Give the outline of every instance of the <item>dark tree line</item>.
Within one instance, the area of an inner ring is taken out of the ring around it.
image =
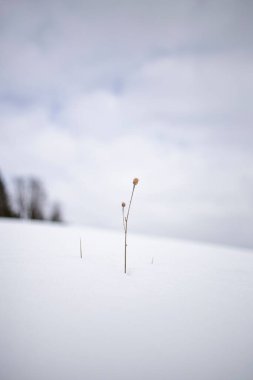
[[[10,217],[14,216],[13,211],[10,205],[10,203],[9,196],[7,192],[6,187],[2,179],[1,174],[0,176],[0,216]]]
[[[42,183],[39,179],[33,177],[27,178],[21,177],[15,178],[12,197],[8,192],[7,187],[0,172],[0,217],[9,217],[36,220],[50,220],[56,222],[62,222],[62,215],[60,206],[57,202],[50,206],[48,205],[46,192]]]

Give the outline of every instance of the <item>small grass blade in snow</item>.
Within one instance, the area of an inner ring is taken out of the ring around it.
[[[82,260],[82,251],[81,238],[80,239],[80,257]]]
[[[131,205],[134,192],[135,188],[139,181],[139,179],[138,178],[134,178],[133,183],[133,187],[129,205],[128,208],[126,216],[125,215],[125,209],[126,205],[125,202],[122,202],[122,211],[123,223],[125,239],[124,246],[124,273],[126,273],[127,259],[127,238],[128,226],[128,222]]]

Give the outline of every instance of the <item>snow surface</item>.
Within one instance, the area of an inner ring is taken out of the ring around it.
[[[253,252],[244,250],[135,235],[129,233],[128,260],[128,275],[123,274],[123,233],[95,229],[2,220],[0,226],[0,380],[122,380],[126,379],[165,380],[253,380]],[[80,258],[79,243],[80,236],[83,242],[83,259]]]

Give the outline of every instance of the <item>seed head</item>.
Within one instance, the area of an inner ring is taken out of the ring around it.
[[[125,202],[122,202],[122,207],[123,209],[126,205]]]
[[[138,184],[139,180],[138,178],[134,178],[133,180],[133,184],[136,186]]]

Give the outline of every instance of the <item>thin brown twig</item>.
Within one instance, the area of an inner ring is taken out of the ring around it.
[[[139,180],[138,178],[134,178],[133,183],[133,187],[129,204],[126,216],[125,218],[125,212],[124,210],[125,206],[125,202],[122,202],[122,208],[123,224],[125,237],[124,254],[124,271],[126,274],[127,254],[127,241],[128,225],[128,221],[131,207],[135,186],[138,184]]]
[[[132,201],[133,195],[135,189],[135,185],[134,183],[132,192],[129,205],[127,214],[126,219],[128,221],[129,214]]]
[[[122,205],[122,211],[123,223],[124,231],[126,231],[125,220],[126,219],[124,213],[124,208]]]
[[[82,255],[82,242],[80,237],[80,254],[81,260],[83,256]]]
[[[125,254],[124,269],[124,273],[126,273],[127,261],[127,241],[128,223],[129,215],[132,202],[134,192],[135,188],[135,184],[133,184],[133,187],[131,196],[128,208],[127,215],[125,218],[124,228],[125,234]]]

